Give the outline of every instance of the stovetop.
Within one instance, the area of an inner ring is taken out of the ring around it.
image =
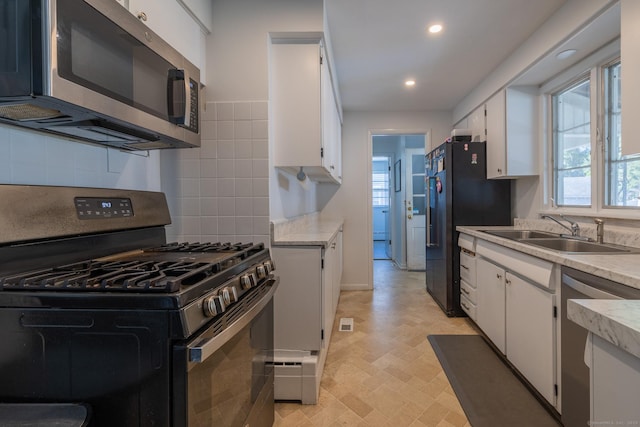
[[[231,278],[269,259],[269,252],[262,243],[197,243],[170,243],[151,248],[135,250],[48,268],[30,270],[0,277],[0,304],[4,298],[38,301],[40,305],[59,304],[63,301],[84,306],[114,306],[120,308],[127,306],[146,308],[180,308],[223,284]]]

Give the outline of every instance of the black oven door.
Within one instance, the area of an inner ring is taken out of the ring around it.
[[[271,427],[274,421],[274,373],[272,364],[274,348],[273,315],[273,294],[277,286],[277,278],[272,285],[266,285],[261,295],[246,295],[254,299],[250,308],[241,314],[231,312],[213,321],[204,331],[184,345],[176,346],[174,361],[174,426],[186,426],[193,427],[206,426],[243,427],[249,425],[253,427]]]

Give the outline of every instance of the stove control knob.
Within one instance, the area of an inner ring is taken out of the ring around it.
[[[242,289],[248,289],[256,285],[256,277],[254,273],[249,273],[240,277],[240,285]]]
[[[266,264],[261,264],[263,265],[258,265],[256,268],[256,272],[258,279],[262,279],[266,278],[269,272]]]
[[[219,314],[225,311],[225,305],[219,296],[211,296],[204,299],[203,304],[203,312],[206,317],[214,317]]]
[[[222,290],[222,298],[226,305],[228,305],[238,300],[238,296],[236,287],[234,286],[228,286]]]
[[[268,260],[264,262],[264,265],[267,271],[267,273],[269,273],[275,270],[275,265],[273,261],[272,260]]]

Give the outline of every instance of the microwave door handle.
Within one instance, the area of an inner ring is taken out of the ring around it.
[[[168,71],[167,92],[167,98],[168,118],[169,122],[177,125],[184,126],[186,122],[187,118],[187,105],[190,101],[190,97],[188,95],[188,84],[189,80],[184,70],[176,69],[171,69]]]

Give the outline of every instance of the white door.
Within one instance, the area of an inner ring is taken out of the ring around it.
[[[425,148],[418,149],[408,149],[405,151],[406,171],[406,193],[405,208],[406,230],[407,266],[407,270],[425,270],[426,266],[426,260],[425,245],[426,241],[425,216],[426,203],[425,170]]]

